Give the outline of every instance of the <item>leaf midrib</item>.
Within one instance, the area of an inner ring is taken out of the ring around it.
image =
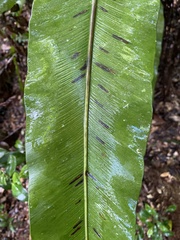
[[[88,165],[88,135],[89,115],[89,108],[90,94],[91,74],[92,64],[93,50],[94,34],[95,24],[96,14],[97,4],[97,0],[92,0],[92,6],[90,18],[89,38],[88,46],[87,61],[86,81],[85,98],[84,120],[84,211],[85,231],[85,240],[89,240],[88,231],[88,181],[87,177]]]

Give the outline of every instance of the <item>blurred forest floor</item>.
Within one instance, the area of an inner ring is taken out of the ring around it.
[[[159,68],[159,73],[154,96],[154,111],[151,130],[147,145],[147,150],[145,156],[145,168],[143,181],[137,209],[139,211],[147,203],[158,211],[159,214],[163,214],[164,209],[173,204],[177,205],[177,210],[168,217],[172,220],[172,229],[175,235],[169,239],[180,240],[180,151],[180,137],[179,133],[180,127],[180,50],[180,1],[164,0],[165,28],[163,39],[161,58]],[[19,139],[24,143],[25,123],[25,116],[23,104],[23,94],[24,84],[27,72],[27,55],[28,33],[28,23],[29,23],[32,1],[27,1],[22,10],[19,11],[17,5],[10,11],[6,12],[0,16],[0,147],[12,150],[16,140]],[[21,202],[12,197],[11,192],[0,188],[0,205],[4,206],[3,212],[6,212],[13,220],[15,232],[10,231],[7,227],[0,229],[0,239],[5,240],[11,239],[14,240],[25,240],[29,239],[29,229],[28,210],[27,203]]]

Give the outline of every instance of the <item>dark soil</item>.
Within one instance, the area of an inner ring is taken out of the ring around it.
[[[145,162],[145,168],[143,181],[137,210],[140,210],[143,206],[146,203],[155,208],[159,213],[161,215],[167,207],[172,204],[177,205],[177,210],[168,217],[172,220],[172,229],[175,236],[168,239],[180,240],[180,96],[180,19],[180,1],[170,1],[164,0],[163,3],[164,8],[165,24],[162,47],[161,57],[159,67],[159,73],[156,85],[154,97],[154,111],[151,130],[148,141],[146,153],[144,158]]]
[[[145,156],[145,168],[143,181],[137,209],[138,212],[146,203],[155,208],[161,215],[168,205],[175,204],[178,209],[168,217],[172,220],[172,225],[175,236],[169,239],[180,239],[180,147],[180,137],[179,133],[180,127],[180,87],[180,4],[178,0],[164,0],[165,28],[163,40],[161,59],[159,67],[159,74],[155,90],[154,99],[154,111],[151,130],[147,145],[147,150]],[[9,11],[0,16],[0,146],[12,150],[15,142],[18,138],[24,141],[25,123],[25,116],[23,104],[23,91],[27,70],[27,66],[26,62],[27,56],[27,44],[28,24],[30,16],[32,1],[27,1],[21,13]],[[0,239],[5,240],[11,239],[16,240],[25,240],[29,239],[29,232],[28,209],[27,204],[14,199],[9,191],[0,188],[0,202],[4,207],[3,212],[8,214],[13,220],[15,232],[10,231],[7,227],[0,229]]]

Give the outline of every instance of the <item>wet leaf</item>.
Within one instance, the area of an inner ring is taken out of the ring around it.
[[[154,231],[153,227],[152,227],[148,229],[147,234],[150,239],[151,237],[152,236]]]
[[[28,75],[26,83],[25,96],[27,119],[26,148],[27,162],[29,169],[29,200],[31,223],[31,232],[33,240],[56,239],[123,239],[133,239],[135,232],[135,211],[143,174],[143,158],[152,112],[152,85],[155,50],[156,27],[159,5],[159,0],[106,1],[88,1],[73,0],[67,1],[34,1],[33,11],[30,26],[30,33],[28,67]]]
[[[28,196],[27,191],[25,188],[24,189],[22,185],[16,183],[12,183],[12,193],[14,197],[21,201],[26,201],[28,200]]]
[[[151,207],[147,204],[145,204],[145,209],[149,214],[157,219],[158,219],[158,214],[155,209]]]
[[[24,165],[21,170],[19,174],[20,179],[21,178],[23,178],[27,179],[28,177],[28,170],[27,165]]]
[[[139,219],[144,223],[148,222],[146,221],[151,221],[152,219],[151,220],[152,215],[148,213],[149,212],[144,209],[142,209],[138,215]]]
[[[167,226],[162,222],[158,221],[157,224],[158,227],[163,233],[168,232],[169,232],[169,227]]]
[[[15,156],[11,155],[9,155],[8,160],[7,166],[6,169],[7,174],[11,177],[16,170],[17,163],[16,158]]]
[[[28,197],[28,195],[27,191],[23,186],[21,182],[19,174],[16,171],[13,175],[12,180],[12,193],[14,197],[21,201],[27,201]]]

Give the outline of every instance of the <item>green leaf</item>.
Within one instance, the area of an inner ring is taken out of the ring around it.
[[[140,225],[136,224],[136,235],[135,239],[138,240],[143,240],[144,238],[144,230],[142,225]]]
[[[158,219],[158,214],[154,208],[153,208],[147,204],[145,204],[145,209],[147,212],[148,213],[156,219]]]
[[[1,169],[0,172],[0,186],[2,186],[7,185],[8,177],[6,174],[7,173],[4,173]]]
[[[163,232],[169,232],[169,230],[168,225],[167,227],[164,223],[163,225],[163,222],[158,221],[157,224],[158,228]]]
[[[13,182],[19,184],[17,183],[21,184],[19,176],[19,173],[15,172],[14,171],[12,178],[12,180]]]
[[[16,157],[17,162],[17,166],[18,166],[22,163],[25,163],[25,154],[24,153],[16,152],[11,152],[12,155]]]
[[[0,158],[2,158],[7,152],[8,151],[2,148],[0,148]]]
[[[28,200],[28,196],[27,191],[24,187],[23,189],[23,186],[15,183],[12,183],[12,193],[14,197],[21,201],[26,201]]]
[[[28,177],[28,169],[27,165],[24,165],[21,170],[19,174],[20,179],[21,178],[23,178],[27,179]]]
[[[169,205],[165,211],[166,213],[171,212],[171,213],[176,211],[177,207],[176,205],[170,205],[170,207]]]
[[[175,234],[171,231],[166,231],[168,232],[163,232],[163,235],[167,237],[175,236],[173,235]]]
[[[6,168],[8,165],[8,160],[10,155],[11,157],[11,155],[15,157],[17,162],[17,166],[20,165],[20,164],[25,162],[25,154],[23,153],[17,152],[19,151],[13,152],[9,152],[7,151],[4,156],[3,155],[1,159],[0,157],[0,167],[2,167]]]
[[[23,141],[21,141],[18,139],[15,144],[15,147],[20,153],[24,153],[24,146],[22,142]]]
[[[149,228],[154,227],[155,223],[151,221],[153,220],[151,219],[147,219],[145,223],[148,229]]]
[[[5,213],[0,213],[0,228],[8,227],[8,215]]]
[[[27,201],[28,197],[28,195],[27,190],[23,187],[21,182],[20,179],[19,175],[16,171],[13,175],[12,180],[13,180],[12,185],[12,193],[14,197],[21,201]]]
[[[25,92],[25,99],[27,118],[26,146],[27,162],[29,170],[29,201],[31,224],[31,234],[33,240],[50,239],[55,240],[78,239],[133,239],[135,234],[135,211],[143,174],[143,157],[152,114],[152,85],[155,50],[156,27],[159,5],[159,0],[136,0],[114,1],[106,0],[92,1],[88,0],[84,1],[75,0],[61,1],[35,0],[34,2],[30,27],[30,35],[28,57],[28,74]]]
[[[8,159],[8,163],[6,169],[7,174],[11,177],[16,170],[17,163],[16,158],[15,156],[11,155],[9,155]]]
[[[150,239],[151,237],[152,236],[154,231],[153,232],[153,227],[152,227],[148,229],[147,234],[147,235]]]
[[[139,212],[138,216],[140,220],[144,223],[146,223],[146,222],[151,220],[152,215],[148,213],[149,212],[144,209],[143,209]]]

